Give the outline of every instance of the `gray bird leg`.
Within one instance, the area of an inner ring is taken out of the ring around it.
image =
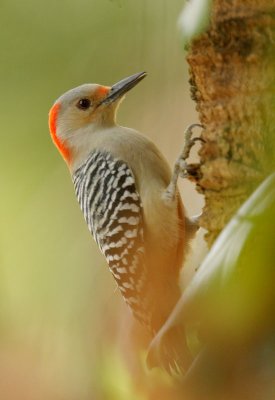
[[[184,178],[188,176],[186,159],[189,157],[191,149],[197,140],[204,141],[200,137],[192,138],[193,128],[197,127],[204,128],[202,124],[192,124],[188,126],[184,133],[185,137],[185,142],[183,150],[175,164],[170,183],[164,193],[164,198],[169,201],[173,201],[175,198],[177,190],[177,185],[178,177],[180,176]]]

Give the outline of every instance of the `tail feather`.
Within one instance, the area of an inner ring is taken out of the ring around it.
[[[183,374],[189,367],[192,361],[192,356],[187,345],[185,331],[183,326],[177,325],[179,326],[173,326],[171,329],[165,330],[165,326],[160,330],[150,344],[147,357],[147,365],[149,369],[156,367],[161,367],[166,370],[170,374]]]

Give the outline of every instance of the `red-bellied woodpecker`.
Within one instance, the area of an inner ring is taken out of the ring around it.
[[[169,166],[160,152],[150,140],[137,131],[116,125],[116,110],[125,93],[133,87],[147,75],[143,72],[129,77],[110,87],[93,84],[84,84],[65,93],[58,99],[50,110],[49,123],[52,138],[70,169],[77,197],[89,229],[106,259],[110,269],[125,300],[132,310],[135,317],[147,326],[154,335],[162,326],[180,296],[180,291],[178,283],[180,271],[190,237],[195,233],[196,228],[195,223],[185,217],[184,209],[176,186],[179,173],[179,164],[185,160],[178,162],[172,177]]]

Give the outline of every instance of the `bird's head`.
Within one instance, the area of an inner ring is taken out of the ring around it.
[[[116,111],[120,102],[123,98],[125,94],[146,76],[146,72],[141,72],[126,78],[120,81],[111,87],[94,84],[85,84],[68,91],[56,100],[49,113],[49,127],[52,138],[54,142],[64,159],[69,164],[73,153],[75,144],[80,138],[79,136],[84,133],[90,134],[105,127],[109,127],[115,124]]]

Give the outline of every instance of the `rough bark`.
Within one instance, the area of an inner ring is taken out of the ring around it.
[[[202,137],[205,141],[200,151],[200,162],[195,177],[198,190],[205,195],[205,205],[200,223],[207,230],[206,239],[210,246],[229,219],[254,189],[274,167],[275,86],[275,0],[214,0],[210,26],[208,30],[193,41],[190,46],[187,58],[190,68],[191,97],[196,101],[200,120],[205,127]]]

